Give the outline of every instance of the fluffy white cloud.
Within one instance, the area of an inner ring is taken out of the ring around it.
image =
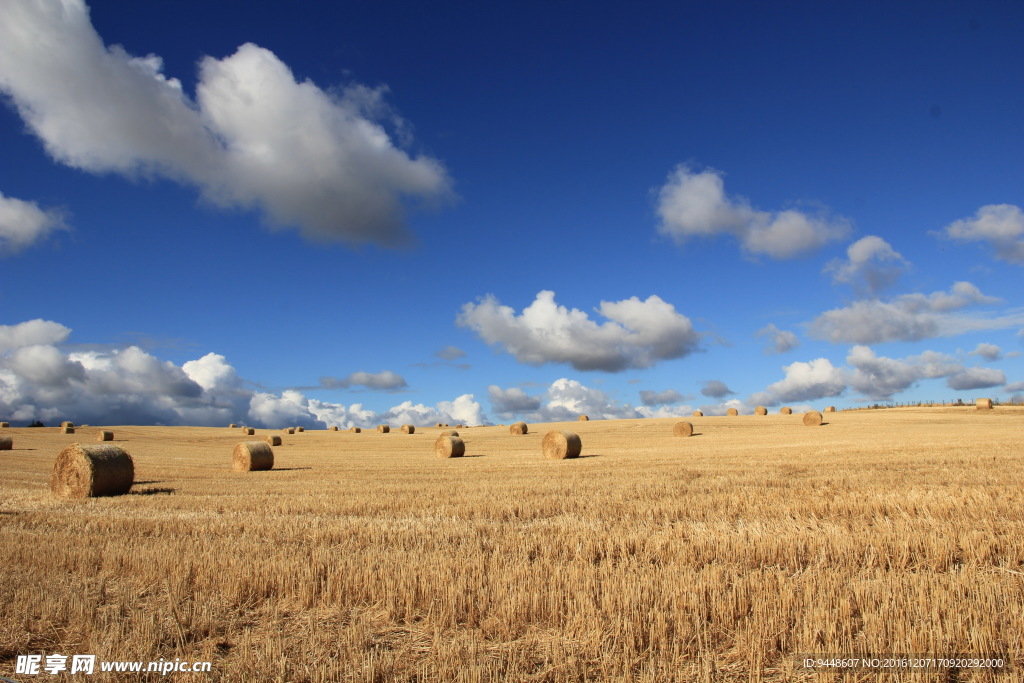
[[[520,362],[535,365],[547,363],[568,363],[578,370],[600,370],[616,372],[631,368],[646,368],[662,360],[680,358],[697,350],[702,335],[695,331],[689,318],[677,312],[674,306],[653,295],[642,301],[636,297],[616,302],[602,302],[596,311],[609,321],[598,325],[585,312],[556,304],[553,291],[538,292],[536,300],[518,315],[511,307],[504,306],[490,294],[476,303],[466,303],[457,318],[457,324],[472,329],[485,341],[493,345],[502,346]]]
[[[1000,347],[996,345],[988,343],[979,343],[973,351],[969,352],[969,355],[975,355],[983,358],[989,361],[995,361],[1000,359],[1002,355],[1002,351]]]
[[[847,249],[847,260],[836,259],[828,263],[822,272],[831,274],[833,281],[837,283],[852,284],[856,288],[869,294],[874,294],[894,284],[910,264],[881,237],[870,235],[853,242]]]
[[[947,378],[947,385],[954,390],[967,390],[994,387],[1006,384],[1006,377],[1004,372],[993,368],[971,367],[963,370]]]
[[[689,405],[675,406],[666,405],[656,408],[649,406],[635,407],[629,404],[618,403],[601,390],[583,385],[579,381],[562,378],[555,381],[540,395],[529,396],[516,387],[505,390],[493,385],[488,391],[495,412],[507,419],[520,418],[533,422],[575,421],[580,414],[586,414],[592,419],[628,419],[683,416],[693,411]]]
[[[1017,393],[1024,392],[1024,381],[1008,384],[1004,388],[1003,386],[1003,391],[1010,393]]]
[[[183,364],[182,369],[190,379],[207,391],[218,389],[230,389],[240,386],[240,380],[234,368],[228,364],[224,356],[214,353],[210,353],[197,360],[189,361]]]
[[[700,393],[711,398],[721,398],[735,393],[723,382],[719,380],[710,380],[702,383],[702,387]]]
[[[62,214],[56,210],[43,210],[36,203],[5,196],[0,192],[0,255],[9,255],[17,253],[43,239],[55,231],[66,228]]]
[[[834,367],[827,358],[819,358],[806,362],[795,362],[783,368],[785,375],[783,379],[768,386],[765,391],[754,394],[749,399],[749,403],[770,406],[782,402],[809,401],[841,395],[846,390],[846,379],[842,369]]]
[[[967,218],[956,221],[949,225],[940,233],[951,239],[963,242],[975,241],[988,243],[994,250],[996,258],[1015,264],[1024,264],[1024,212],[1020,207],[1010,204],[982,206],[972,218]]]
[[[662,405],[672,405],[680,403],[687,399],[677,391],[672,389],[660,392],[656,392],[651,390],[641,390],[639,394],[641,398],[641,403],[645,406],[652,407]]]
[[[541,405],[541,398],[536,396],[528,396],[522,388],[514,387],[503,389],[496,385],[489,385],[488,390],[488,396],[494,413],[500,416],[507,416],[532,412],[538,410]]]
[[[383,102],[384,90],[355,85],[334,94],[308,81],[300,82],[271,51],[247,43],[225,59],[203,58],[194,101],[188,96],[177,79],[163,75],[159,56],[133,57],[118,46],[107,47],[91,25],[84,1],[36,2],[22,0],[6,3],[0,29],[0,89],[11,97],[21,116],[56,160],[82,170],[137,175],[159,175],[198,187],[206,198],[221,205],[258,208],[271,225],[298,227],[306,238],[390,246],[410,240],[404,217],[407,201],[435,201],[450,197],[450,180],[440,163],[428,157],[414,157],[396,145],[383,124],[402,125]]]
[[[407,387],[407,382],[403,377],[389,370],[378,373],[370,373],[362,371],[354,372],[342,379],[331,377],[321,377],[320,382],[322,387],[332,389],[344,389],[356,386],[362,386],[369,389],[389,391],[394,391]]]
[[[779,329],[773,324],[769,324],[755,333],[755,337],[764,337],[769,340],[769,344],[764,351],[767,354],[782,354],[799,347],[799,341],[794,332]]]
[[[753,208],[745,198],[727,196],[720,173],[712,169],[697,171],[681,164],[670,174],[666,183],[660,188],[657,211],[661,221],[658,231],[671,237],[680,244],[693,237],[730,234],[736,237],[745,251],[754,255],[764,255],[777,259],[788,259],[814,251],[830,241],[841,239],[850,231],[849,222],[845,219],[809,214],[794,210],[785,210],[774,213]]]
[[[1017,312],[995,317],[972,316],[955,312],[962,308],[999,302],[998,298],[985,295],[974,285],[968,282],[956,282],[948,292],[939,291],[928,295],[920,293],[902,295],[888,301],[876,299],[859,300],[846,307],[825,311],[810,324],[810,335],[835,343],[870,344],[891,341],[916,341],[927,338],[956,335],[974,331],[1001,329],[1018,325],[1024,322],[1024,314]]]
[[[950,356],[931,351],[927,351],[920,355],[899,359],[878,356],[870,347],[858,345],[853,347],[847,357],[847,363],[852,367],[847,376],[850,387],[866,397],[877,400],[887,399],[909,388],[922,379],[931,379],[949,376],[962,370],[962,365]]]
[[[0,353],[23,346],[36,345],[57,344],[65,341],[71,332],[70,328],[55,322],[37,319],[13,325],[0,325]]]

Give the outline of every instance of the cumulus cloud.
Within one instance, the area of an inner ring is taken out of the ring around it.
[[[534,422],[575,421],[580,414],[586,414],[592,419],[629,419],[682,416],[692,412],[692,407],[686,405],[678,406],[663,405],[658,407],[644,405],[635,407],[627,403],[619,403],[602,390],[584,385],[576,380],[561,378],[551,383],[546,390],[535,396],[528,396],[519,388],[502,389],[492,385],[488,390],[494,412],[506,419],[519,418]]]
[[[1024,392],[1024,381],[1008,384],[1004,388],[1003,386],[1003,391],[1010,393],[1017,393]]]
[[[681,244],[692,237],[708,237],[729,233],[739,241],[743,250],[752,255],[764,255],[777,259],[793,258],[817,250],[826,243],[843,238],[850,231],[849,221],[842,218],[831,218],[823,213],[815,215],[791,209],[775,212],[754,209],[746,198],[726,195],[721,173],[712,169],[696,171],[685,165],[679,165],[669,176],[667,182],[659,189],[657,210],[660,220],[659,231]]]
[[[1002,356],[1002,351],[1000,347],[996,345],[988,343],[979,343],[973,351],[969,352],[969,355],[975,355],[990,361],[994,361],[999,360]]]
[[[810,323],[811,336],[835,343],[871,344],[892,341],[917,341],[927,338],[956,335],[974,331],[1001,329],[1018,325],[1024,322],[1024,314],[1016,312],[994,317],[973,316],[956,312],[966,307],[996,303],[998,298],[985,295],[974,285],[968,282],[956,282],[948,292],[939,291],[927,295],[920,293],[906,294],[887,301],[877,299],[859,300],[846,307],[826,311]]]
[[[47,210],[41,209],[36,203],[5,196],[0,192],[0,255],[11,255],[20,252],[58,230],[66,228],[62,212],[53,209]]]
[[[489,385],[488,390],[488,396],[493,410],[497,415],[506,416],[533,412],[539,409],[541,405],[541,398],[536,396],[528,396],[522,388],[514,387],[503,389],[496,385]]]
[[[0,325],[0,353],[23,346],[36,345],[57,344],[66,340],[71,332],[70,328],[56,322],[39,319],[35,319],[14,325]]]
[[[656,392],[651,390],[641,390],[639,394],[641,398],[641,403],[645,406],[652,407],[662,405],[671,405],[680,403],[687,399],[677,391],[672,389],[660,392]]]
[[[820,358],[805,362],[796,362],[783,367],[785,378],[770,385],[766,389],[751,396],[749,400],[752,404],[771,406],[782,402],[805,401],[813,401],[821,398],[838,396],[846,390],[846,380],[842,369],[834,367],[827,358]]]
[[[1015,264],[1024,264],[1024,212],[1020,207],[1010,204],[1000,204],[982,206],[972,218],[967,218],[955,221],[938,233],[950,239],[962,242],[981,242],[989,244],[994,251],[996,258]]]
[[[765,354],[782,354],[799,347],[799,341],[794,332],[779,329],[773,324],[769,324],[755,333],[755,337],[764,337],[768,339],[769,345],[764,349]]]
[[[719,380],[710,380],[702,383],[702,387],[700,393],[711,398],[722,398],[735,393],[723,382]]]
[[[947,378],[947,385],[954,390],[968,390],[1001,386],[1006,384],[1006,377],[1004,372],[993,368],[971,367],[963,370]]]
[[[550,363],[567,363],[578,370],[598,370],[617,372],[630,368],[647,368],[660,361],[683,357],[697,350],[701,337],[688,318],[675,310],[674,306],[653,295],[642,301],[636,297],[616,302],[602,301],[596,311],[608,321],[598,325],[585,312],[556,304],[554,292],[545,290],[538,293],[536,299],[518,315],[512,308],[503,305],[492,295],[485,296],[477,303],[466,303],[457,317],[457,324],[471,329],[487,343],[504,348],[520,362],[535,365]]]
[[[205,198],[219,205],[259,209],[270,226],[296,227],[307,239],[396,246],[411,240],[404,218],[408,204],[441,201],[451,196],[450,181],[443,166],[431,157],[411,155],[395,143],[386,126],[408,130],[383,101],[387,90],[355,85],[329,93],[308,80],[300,82],[272,52],[247,42],[225,59],[202,58],[195,98],[188,97],[178,79],[164,75],[160,56],[134,57],[118,46],[106,46],[91,24],[84,0],[55,2],[8,2],[0,29],[0,89],[10,97],[25,122],[56,161],[90,172],[159,176],[197,187]]]
[[[361,371],[352,373],[345,378],[327,377],[322,377],[319,382],[323,388],[334,389],[345,389],[357,386],[362,386],[372,390],[395,391],[407,387],[407,382],[403,377],[392,371],[386,370],[379,373],[370,373]]]
[[[835,259],[826,265],[823,272],[831,274],[834,283],[852,284],[856,290],[872,295],[894,284],[910,264],[881,237],[870,235],[858,240],[847,247],[847,259]]]
[[[896,359],[877,355],[870,347],[859,345],[853,347],[847,357],[847,362],[851,368],[847,375],[850,387],[866,397],[877,400],[887,399],[913,386],[921,379],[932,379],[949,376],[962,370],[962,365],[950,356],[932,351],[926,351],[922,354],[901,359]]]

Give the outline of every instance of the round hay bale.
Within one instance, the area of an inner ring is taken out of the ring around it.
[[[511,424],[509,430],[511,435],[524,435],[528,433],[528,424],[522,421]]]
[[[254,428],[248,427],[243,427],[242,430],[243,435],[252,436],[255,432]]]
[[[458,437],[459,436],[459,432],[455,430],[445,430],[439,434],[439,437],[444,436],[454,436]]]
[[[727,416],[738,416],[738,410],[735,408],[729,408],[727,411]]]
[[[69,421],[65,421],[61,422],[60,427],[69,427],[74,428],[75,426],[73,422]]]
[[[704,413],[700,410],[695,410],[691,413],[693,417],[703,417]]]
[[[339,430],[338,426],[331,426],[329,429],[329,431],[333,431],[335,432],[339,431]]]
[[[270,435],[265,438],[266,443],[271,446],[278,446],[282,445],[282,437],[279,435]]]
[[[582,447],[580,437],[574,432],[563,430],[552,430],[545,435],[542,441],[542,452],[545,458],[554,459],[566,459],[579,457]]]
[[[693,424],[687,421],[681,421],[674,424],[673,429],[673,434],[676,436],[688,437],[693,435]]]
[[[295,429],[296,433],[301,433],[305,431],[303,426],[297,426]]]
[[[284,431],[287,432],[285,433],[290,435],[295,433],[295,429],[293,428],[288,428]]]
[[[269,444],[263,441],[249,441],[236,444],[232,454],[234,471],[248,471],[269,470],[273,468],[274,460],[274,454]]]
[[[792,408],[790,407],[782,407],[780,410],[780,414],[784,415],[788,415],[792,414]]]
[[[435,425],[435,427],[439,428],[445,426],[440,422],[436,422]]]
[[[72,426],[62,426],[60,429],[62,434],[74,434],[76,429]]]
[[[823,420],[822,415],[819,411],[807,411],[803,416],[803,424],[806,426],[820,426]]]
[[[0,450],[13,450],[13,437],[5,436],[0,438]]]
[[[121,495],[128,493],[134,481],[134,464],[130,455],[122,447],[111,445],[86,445],[75,443],[63,449],[56,458],[51,479],[51,490],[56,496],[66,498],[81,498],[102,496]]]
[[[348,431],[351,433],[357,433],[355,434],[361,433],[361,429],[360,427],[352,426],[354,427],[350,427]]]
[[[404,434],[415,434],[415,426],[410,424],[406,424],[401,427],[401,432]]]
[[[465,445],[462,439],[457,436],[442,435],[435,441],[434,450],[435,456],[439,458],[445,458],[462,457],[465,453]]]
[[[760,416],[764,416],[768,414],[767,408],[763,406],[757,406],[754,411],[754,414]]]
[[[229,426],[230,429],[237,429],[238,427],[239,426],[235,423],[230,423]]]
[[[578,417],[578,421],[589,421],[589,417],[586,415],[581,415]]]
[[[0,428],[9,428],[10,426],[9,422],[0,422]]]
[[[989,410],[993,409],[993,400],[990,398],[981,398],[976,400],[976,410]]]
[[[455,428],[457,429],[461,429],[465,427],[464,426],[463,424],[457,424]]]
[[[103,442],[104,441],[113,441],[113,432],[109,430],[102,430],[98,432],[97,441]]]
[[[388,425],[379,425],[377,428],[377,432],[382,433],[389,433],[390,431],[390,426]]]
[[[831,412],[836,412],[836,408],[833,406],[829,406],[825,408],[824,412],[833,413]]]

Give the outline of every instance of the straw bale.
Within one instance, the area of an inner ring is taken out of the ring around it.
[[[401,427],[401,432],[404,434],[415,434],[415,426],[411,424],[406,424]]]
[[[272,446],[278,446],[282,445],[282,436],[274,434],[276,435],[268,435],[265,439],[266,443]]]
[[[350,427],[348,431],[351,433],[361,433],[361,429],[360,427],[352,426],[354,427]]]
[[[803,424],[807,426],[821,426],[823,418],[820,412],[814,410],[806,412],[803,416]]]
[[[542,441],[542,452],[545,457],[551,459],[563,459],[579,457],[582,447],[580,438],[576,433],[565,430],[552,430],[545,435]]]
[[[581,415],[578,417],[578,421],[589,421],[589,417],[586,415]]]
[[[688,437],[693,435],[693,424],[687,421],[681,421],[674,424],[673,429],[673,434],[677,436],[681,436]]]
[[[976,400],[976,410],[991,410],[993,407],[993,400],[990,398],[981,398]]]
[[[100,430],[97,435],[97,441],[112,441],[114,436],[112,431],[108,430]]]
[[[9,436],[2,436],[0,439],[0,450],[13,450],[13,437]]]
[[[528,424],[522,421],[511,424],[509,428],[510,434],[517,435],[524,435],[528,433]]]
[[[780,410],[780,414],[787,415],[793,414],[792,413],[792,408],[790,407],[782,407]]]
[[[703,417],[704,413],[700,410],[695,410],[691,413],[693,417]]]
[[[462,439],[457,436],[452,436],[444,435],[438,437],[435,442],[434,449],[435,456],[439,458],[445,458],[462,457],[465,453],[465,445]]]
[[[388,425],[379,425],[377,428],[377,432],[382,433],[389,433],[390,431],[390,426]]]
[[[66,498],[81,498],[101,496],[122,495],[128,493],[134,481],[134,464],[130,455],[121,447],[113,445],[86,445],[75,443],[63,449],[56,458],[51,479],[51,490],[56,496]]]
[[[233,450],[233,470],[238,471],[246,471],[269,470],[273,468],[274,460],[274,454],[269,444],[263,441],[248,441],[236,444]]]
[[[738,416],[738,409],[734,408],[729,408],[727,411],[727,416]]]

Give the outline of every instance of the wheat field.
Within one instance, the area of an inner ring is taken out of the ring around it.
[[[463,428],[466,458],[435,459],[432,444],[443,428],[417,426],[415,433],[256,430],[256,438],[282,434],[272,471],[232,472],[231,452],[240,435],[225,428],[105,426],[135,459],[135,484],[130,495],[75,501],[55,499],[49,491],[50,470],[60,449],[83,438],[50,428],[3,429],[15,446],[0,457],[0,675],[13,676],[17,654],[88,653],[109,660],[211,660],[212,673],[170,675],[176,681],[926,681],[1024,681],[1024,407],[976,411],[973,406],[830,412],[821,427],[803,427],[800,414],[693,418],[694,437],[672,436],[673,418],[530,424],[528,435],[512,436],[506,426]],[[940,656],[1002,654],[1015,669],[1007,675],[964,669],[935,674],[819,673],[800,667],[801,652],[835,656],[909,654]],[[545,460],[539,444],[549,429],[574,430],[583,440],[581,459]],[[96,674],[83,680],[161,680],[160,674]]]

